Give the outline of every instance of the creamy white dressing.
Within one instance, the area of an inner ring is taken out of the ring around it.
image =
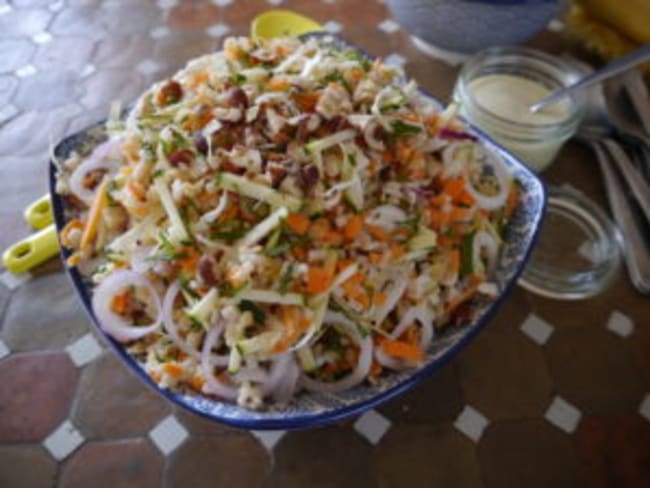
[[[550,94],[551,90],[538,82],[519,76],[507,74],[495,74],[480,77],[470,82],[469,88],[478,104],[498,116],[516,122],[536,125],[557,123],[567,119],[570,113],[570,108],[566,101],[556,103],[538,112],[531,112],[529,106]]]

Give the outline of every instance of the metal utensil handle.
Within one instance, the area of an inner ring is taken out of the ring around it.
[[[618,167],[649,223],[650,223],[650,188],[639,171],[634,166],[623,149],[617,142],[609,138],[605,138],[602,142],[606,150],[610,153],[611,159]]]
[[[592,141],[592,146],[602,173],[609,204],[615,220],[620,229],[624,239],[624,255],[627,269],[633,284],[641,293],[650,294],[650,255],[646,249],[642,236],[632,215],[633,210],[627,202],[624,189],[610,164],[606,153],[598,142]]]
[[[555,91],[550,95],[537,102],[529,107],[532,112],[536,112],[549,105],[558,101],[562,98],[579,89],[588,87],[623,72],[644,62],[650,60],[650,44],[646,44],[641,47],[631,52],[625,56],[609,63],[604,67],[583,78],[579,81],[562,89]]]

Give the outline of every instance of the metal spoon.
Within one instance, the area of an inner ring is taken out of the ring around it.
[[[595,71],[591,74],[568,86],[555,91],[548,96],[529,106],[529,109],[533,112],[537,112],[547,106],[555,103],[573,92],[593,85],[627,70],[649,60],[650,60],[650,43],[645,45],[614,61]]]

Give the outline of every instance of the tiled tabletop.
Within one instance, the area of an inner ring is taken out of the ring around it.
[[[0,270],[0,487],[298,486],[488,486],[650,486],[650,341],[649,302],[635,292],[622,271],[610,290],[591,300],[567,303],[542,299],[517,288],[491,323],[466,350],[414,391],[351,422],[310,431],[250,433],[214,424],[171,406],[147,388],[108,352],[103,341],[93,333],[56,259],[21,279]],[[457,70],[421,55],[378,0],[214,0],[210,1],[144,0],[0,0],[0,249],[30,233],[22,220],[22,208],[46,191],[46,165],[49,143],[104,117],[112,100],[131,101],[149,82],[173,73],[189,58],[217,48],[226,34],[247,34],[252,16],[275,5],[304,12],[373,54],[404,64],[407,72],[438,97],[448,99]],[[604,205],[603,190],[589,152],[570,142],[545,176],[553,183],[570,183]],[[558,34],[544,32],[531,44],[555,53],[572,47]]]

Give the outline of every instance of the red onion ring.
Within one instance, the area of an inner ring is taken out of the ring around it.
[[[109,335],[119,342],[126,343],[139,339],[157,330],[161,322],[163,313],[159,295],[149,280],[139,273],[129,270],[118,270],[109,275],[95,288],[92,299],[92,306],[101,328]],[[129,323],[121,316],[112,311],[110,307],[112,298],[125,288],[135,286],[146,288],[158,312],[158,316],[152,324],[144,326],[135,326]]]
[[[94,197],[95,191],[88,189],[83,186],[83,181],[86,175],[91,171],[99,169],[113,169],[115,165],[105,159],[116,145],[116,141],[110,139],[96,147],[93,151],[71,174],[69,182],[71,192],[87,204],[90,205]]]
[[[341,314],[328,312],[325,319],[325,323],[335,324],[343,328],[348,335],[359,345],[360,351],[358,363],[352,373],[344,378],[333,382],[326,382],[315,380],[303,373],[300,378],[300,384],[308,390],[317,392],[332,393],[346,390],[361,383],[367,376],[370,370],[372,362],[373,343],[370,336],[362,338],[355,324]]]
[[[180,283],[177,279],[169,287],[165,295],[162,306],[162,318],[166,331],[176,346],[189,356],[198,360],[200,359],[200,355],[198,351],[190,347],[180,336],[177,325],[173,319],[173,310],[174,302],[180,290]]]
[[[212,357],[211,350],[216,344],[224,328],[223,323],[219,322],[210,329],[205,338],[203,347],[201,353],[201,367],[206,381],[202,388],[202,393],[215,395],[228,400],[234,400],[237,398],[238,388],[225,385],[218,380],[214,375],[214,365],[212,361]]]

